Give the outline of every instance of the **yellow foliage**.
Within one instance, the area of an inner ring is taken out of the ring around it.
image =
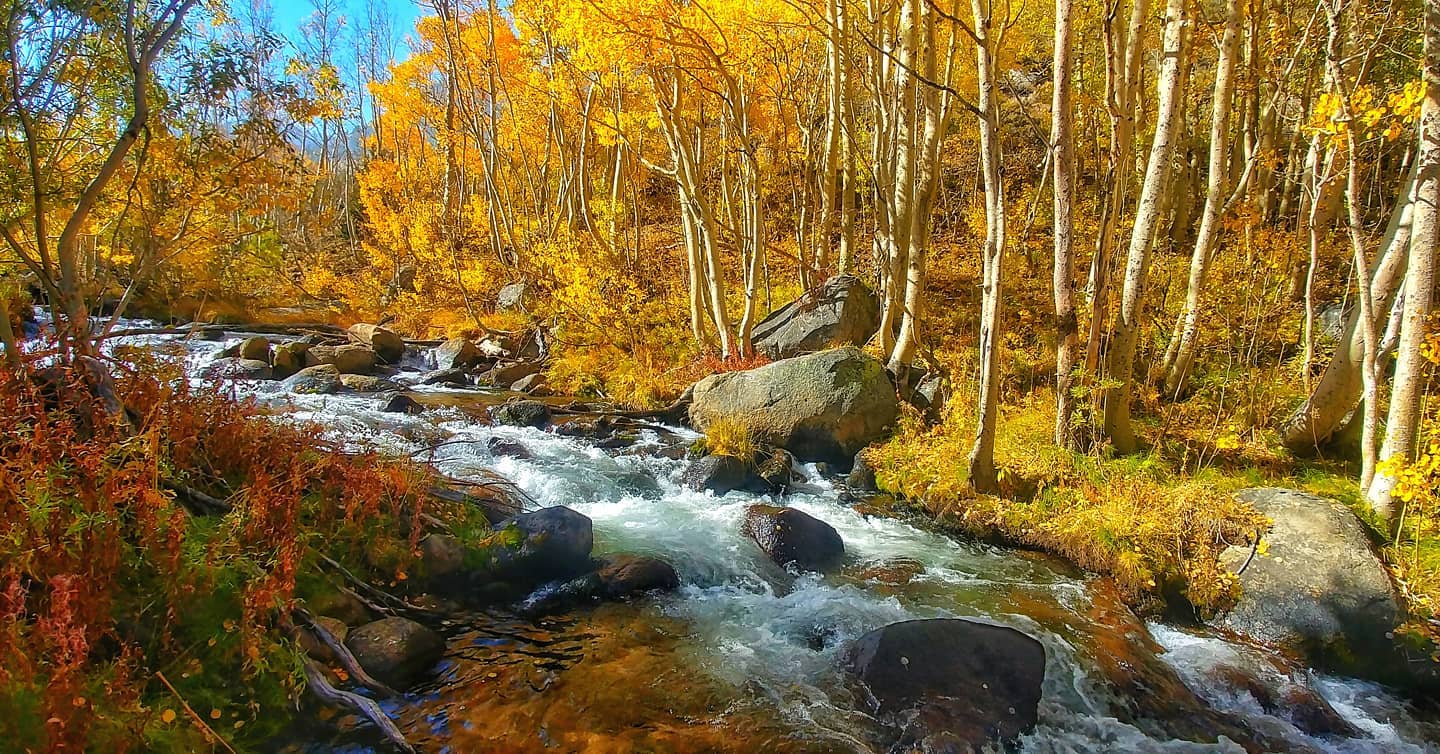
[[[730,456],[748,461],[754,458],[758,450],[758,445],[754,436],[747,424],[740,417],[721,417],[711,422],[706,428],[705,444],[707,452],[711,454]]]

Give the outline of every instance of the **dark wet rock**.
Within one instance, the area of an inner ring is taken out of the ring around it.
[[[370,622],[373,618],[369,610],[359,599],[345,592],[336,590],[322,593],[312,597],[306,601],[311,612],[317,615],[335,618],[348,626],[357,626]]]
[[[471,387],[471,381],[465,370],[461,368],[437,369],[426,373],[420,378],[420,385],[436,385],[456,387]]]
[[[973,752],[993,742],[1012,742],[1036,725],[1045,671],[1046,650],[1037,640],[1012,628],[962,619],[933,619],[898,622],[865,634],[848,649],[843,664],[866,690],[876,716],[900,732],[893,751]]]
[[[601,439],[611,436],[620,425],[611,416],[601,416],[583,416],[570,418],[556,423],[553,432],[560,436],[581,438],[595,440]]]
[[[678,588],[680,582],[677,572],[669,563],[656,557],[628,554],[606,556],[596,573],[604,598],[619,599],[651,591],[669,591]]]
[[[907,584],[916,577],[924,573],[926,569],[923,563],[915,559],[900,557],[866,565],[854,574],[860,579],[895,586]]]
[[[1362,731],[1343,717],[1330,703],[1312,689],[1294,682],[1274,668],[1223,666],[1214,669],[1224,687],[1249,694],[1267,714],[1287,720],[1299,730],[1310,736],[1354,738],[1363,737]]]
[[[1254,488],[1240,491],[1235,497],[1251,504],[1275,523],[1262,539],[1268,546],[1268,555],[1251,557],[1250,547],[1231,547],[1222,554],[1222,563],[1239,574],[1243,595],[1233,609],[1215,621],[1217,625],[1259,642],[1294,652],[1325,668],[1389,681],[1401,666],[1392,637],[1402,615],[1385,570],[1372,550],[1362,524],[1344,504],[1293,490],[1274,488]]]
[[[285,379],[312,365],[309,360],[308,352],[311,346],[306,343],[298,341],[291,341],[280,345],[275,348],[273,354],[273,370],[275,379]]]
[[[498,457],[504,456],[524,460],[530,460],[534,458],[533,453],[522,443],[514,439],[499,437],[491,437],[487,442],[487,447],[492,455]]]
[[[394,413],[417,414],[423,413],[424,407],[409,395],[402,393],[398,393],[390,396],[382,410],[384,413]]]
[[[819,287],[811,289],[789,304],[774,312],[756,325],[753,335],[755,347],[771,359],[781,359],[837,346],[862,346],[877,329],[880,317],[879,304],[875,296],[856,276],[846,274],[832,278]]]
[[[282,382],[282,389],[299,394],[329,394],[337,392],[341,385],[340,378],[342,373],[333,365],[323,364],[304,369]]]
[[[246,339],[240,344],[239,353],[240,358],[245,359],[261,361],[269,363],[271,355],[271,345],[269,340],[262,336],[255,336]]]
[[[604,450],[615,450],[628,447],[638,441],[638,435],[628,432],[615,433],[610,437],[599,440],[594,443],[595,447]]]
[[[522,283],[512,283],[501,288],[497,293],[496,304],[498,311],[509,311],[523,308],[526,291],[526,285]]]
[[[298,643],[302,650],[312,658],[324,663],[337,663],[331,648],[310,631],[301,629],[297,635]],[[315,619],[315,623],[332,635],[343,644],[348,634],[348,626],[340,620],[332,617],[320,616]]]
[[[854,456],[850,472],[846,477],[846,485],[855,491],[865,493],[878,492],[878,487],[874,471],[862,450]]]
[[[214,380],[224,379],[229,380],[264,380],[272,378],[272,371],[270,366],[266,361],[228,357],[214,360],[203,369],[202,376]]]
[[[755,467],[755,477],[760,483],[761,489],[755,491],[762,493],[783,493],[795,482],[803,478],[794,471],[794,456],[782,448],[763,448],[757,452]]]
[[[397,390],[401,387],[391,380],[381,377],[371,375],[341,374],[339,378],[342,386],[349,391],[360,393],[371,393],[388,392]]]
[[[529,400],[517,400],[490,409],[490,416],[497,424],[526,427],[543,428],[551,422],[551,412],[547,404]]]
[[[467,553],[466,549],[459,539],[451,535],[439,533],[430,533],[420,540],[420,575],[433,582],[459,572],[466,564]]]
[[[720,496],[734,490],[754,485],[757,478],[753,464],[743,459],[728,455],[712,454],[695,461],[684,472],[684,483],[691,489],[698,491],[710,491]]]
[[[712,375],[694,384],[689,416],[692,424],[702,431],[716,420],[739,419],[761,442],[785,448],[801,460],[849,463],[857,451],[888,434],[898,414],[898,402],[889,376],[880,362],[856,349],[847,347],[775,362],[755,369]]]
[[[511,384],[510,389],[515,392],[526,393],[538,396],[545,396],[550,394],[548,387],[548,381],[544,374],[538,372],[522,378]]]
[[[367,346],[350,344],[352,345],[330,346],[317,345],[310,348],[307,355],[307,362],[313,365],[333,365],[340,373],[351,374],[367,374],[374,368],[376,361],[376,353]]]
[[[593,544],[592,524],[588,517],[562,505],[520,514],[496,527],[497,531],[508,534],[492,553],[492,575],[502,581],[537,583],[545,580],[570,577],[590,570],[590,555]]]
[[[381,326],[361,323],[351,326],[347,331],[348,336],[353,340],[368,347],[372,350],[377,358],[385,363],[398,364],[404,356],[405,346],[403,339],[391,330]]]
[[[473,342],[465,338],[451,338],[435,348],[434,353],[437,368],[442,370],[449,369],[469,369],[479,364],[483,357]]]
[[[752,539],[771,560],[783,566],[793,563],[805,570],[824,570],[835,567],[843,560],[845,552],[843,540],[832,526],[797,509],[766,505],[751,505],[746,510],[746,516],[742,526],[742,533]]]
[[[442,657],[445,645],[441,636],[434,631],[414,621],[399,617],[389,617],[360,626],[349,633],[345,643],[362,667],[377,680],[396,688],[407,688],[423,677]]]

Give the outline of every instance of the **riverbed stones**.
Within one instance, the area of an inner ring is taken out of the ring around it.
[[[437,369],[471,369],[480,363],[483,357],[473,342],[465,338],[452,338],[443,343],[435,349],[434,353]]]
[[[863,450],[854,456],[850,472],[846,477],[846,485],[856,492],[878,492],[878,486],[875,473]]]
[[[753,540],[772,561],[781,566],[793,564],[802,569],[821,571],[838,566],[845,556],[844,543],[837,531],[828,524],[795,508],[766,505],[752,505],[747,508],[741,532]]]
[[[366,624],[350,631],[345,643],[361,666],[374,678],[397,689],[407,688],[422,678],[442,657],[445,645],[440,635],[423,625],[402,617],[389,617]]]
[[[329,394],[337,392],[341,386],[341,374],[335,366],[330,364],[323,364],[306,368],[286,379],[282,384],[282,388],[287,391],[298,394]]]
[[[307,362],[316,365],[332,365],[341,373],[350,374],[367,374],[375,367],[376,353],[367,346],[355,344],[337,346],[314,346],[309,349]]]
[[[845,274],[831,278],[820,286],[807,291],[794,301],[771,314],[755,326],[753,334],[755,348],[772,359],[781,359],[837,346],[862,346],[879,326],[880,313],[879,304],[874,294],[856,276]]]
[[[543,403],[531,400],[517,400],[493,407],[490,411],[490,416],[495,423],[503,425],[538,428],[543,428],[551,422],[552,415],[549,407]]]
[[[537,396],[545,396],[550,394],[547,380],[544,374],[538,372],[522,378],[513,383],[510,388],[513,392],[526,393]]]
[[[309,344],[299,341],[292,341],[281,344],[274,349],[272,365],[275,379],[285,379],[295,374],[310,365],[307,354],[311,347]]]
[[[1269,553],[1252,557],[1251,547],[1230,547],[1222,554],[1221,563],[1239,574],[1242,596],[1234,608],[1216,620],[1219,626],[1259,642],[1295,652],[1328,669],[1384,679],[1398,665],[1393,633],[1402,615],[1385,570],[1373,552],[1361,523],[1344,504],[1291,489],[1250,487],[1235,494],[1274,522],[1270,530],[1261,535]]]
[[[254,336],[244,340],[240,345],[239,354],[240,358],[261,361],[269,362],[270,358],[271,345],[269,340],[262,336]]]
[[[370,348],[378,359],[388,364],[398,364],[404,355],[405,347],[403,339],[391,330],[381,326],[361,323],[353,325],[347,330],[347,335],[353,340]]]
[[[382,411],[388,413],[420,414],[424,412],[424,407],[411,396],[403,393],[398,393],[391,396],[387,399]]]
[[[709,491],[717,495],[723,495],[733,490],[740,489],[750,485],[755,475],[753,465],[746,460],[729,455],[713,454],[696,460],[685,469],[683,480],[686,486],[695,491]]]
[[[976,751],[993,742],[1012,742],[1036,725],[1045,671],[1046,652],[1039,641],[1013,628],[963,619],[931,619],[893,623],[861,636],[846,652],[843,665],[865,689],[875,715],[899,731],[893,751]]]
[[[471,387],[471,381],[465,369],[459,368],[430,370],[421,376],[419,383],[423,385],[434,385],[454,387]]]
[[[601,596],[610,599],[622,599],[638,594],[655,591],[671,591],[679,587],[679,577],[673,566],[664,560],[651,556],[628,554],[618,554],[605,558],[595,573],[601,588]]]
[[[898,414],[898,402],[891,381],[880,362],[851,346],[778,361],[755,369],[714,375],[702,379],[691,388],[693,400],[689,408],[690,423],[703,432],[712,422],[728,418],[742,422],[759,441],[788,449],[801,461],[825,461],[848,465],[859,450],[888,434]]]
[[[492,554],[494,576],[501,581],[535,583],[549,579],[569,577],[586,572],[590,567],[590,555],[593,545],[593,528],[589,518],[567,507],[555,506],[520,514],[496,527],[501,534],[502,543]]]
[[[383,377],[370,375],[348,374],[341,374],[339,378],[341,385],[347,390],[358,393],[373,393],[386,392],[398,390],[400,386],[393,381]]]
[[[263,380],[270,379],[272,375],[271,367],[266,361],[233,357],[219,358],[207,365],[202,372],[203,376],[209,379],[242,380]]]
[[[540,365],[532,362],[519,361],[517,362],[504,362],[497,364],[490,370],[480,377],[480,382],[500,387],[509,387],[524,378],[537,374],[541,371]]]

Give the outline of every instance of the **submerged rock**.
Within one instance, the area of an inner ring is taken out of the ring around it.
[[[551,422],[551,410],[546,404],[529,400],[517,400],[490,409],[490,416],[497,424],[538,428],[543,428]]]
[[[1243,595],[1233,609],[1216,620],[1217,625],[1259,642],[1301,654],[1324,668],[1391,681],[1402,665],[1392,636],[1402,616],[1387,573],[1373,552],[1361,522],[1341,503],[1297,491],[1277,488],[1254,488],[1240,491],[1235,497],[1251,504],[1275,523],[1261,540],[1268,545],[1268,554],[1251,557],[1251,547],[1231,547],[1222,554],[1222,563],[1238,573]]]
[[[341,386],[341,373],[334,365],[324,364],[304,369],[282,382],[282,388],[290,392],[301,394],[328,394],[335,393]]]
[[[752,505],[747,508],[741,532],[752,540],[776,563],[783,566],[793,563],[806,570],[823,570],[836,566],[843,560],[845,552],[843,540],[832,526],[797,509],[766,505]]]
[[[865,634],[850,647],[844,659],[845,668],[865,687],[877,717],[900,731],[893,751],[977,751],[990,742],[1012,742],[1036,725],[1045,671],[1046,652],[1038,640],[1012,628],[962,619],[935,619],[898,622]]]
[[[625,554],[606,557],[596,572],[604,598],[619,599],[644,592],[673,590],[679,587],[679,577],[673,566],[664,560],[649,556]]]
[[[382,682],[398,689],[407,688],[423,677],[443,656],[445,645],[439,634],[423,625],[402,617],[390,617],[366,624],[350,631],[345,643],[362,667],[371,675]]]
[[[781,359],[836,346],[862,346],[879,327],[880,313],[879,304],[874,294],[855,276],[846,274],[831,278],[822,285],[807,291],[794,301],[771,314],[755,326],[753,334],[755,347],[771,359]]]
[[[898,414],[898,402],[887,372],[878,361],[854,348],[847,347],[775,362],[755,369],[714,375],[695,383],[689,417],[693,425],[702,431],[719,419],[739,419],[760,441],[788,449],[801,461],[826,461],[848,464],[858,451],[888,433]]]

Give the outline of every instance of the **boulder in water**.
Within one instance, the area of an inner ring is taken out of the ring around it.
[[[516,400],[490,409],[490,416],[497,424],[538,428],[543,428],[551,422],[551,412],[548,406],[537,401],[527,400]]]
[[[400,386],[396,383],[386,378],[371,375],[341,374],[339,379],[342,386],[347,390],[358,393],[369,393],[388,392],[398,390]]]
[[[530,460],[534,457],[530,450],[522,443],[513,439],[501,437],[490,437],[486,444],[493,457],[509,457],[521,460]]]
[[[541,372],[540,365],[532,362],[521,361],[498,364],[479,378],[481,383],[507,388],[524,378]]]
[[[674,568],[667,562],[656,557],[628,554],[606,556],[596,573],[601,589],[601,596],[611,599],[621,599],[646,592],[675,590],[679,585],[679,578]]]
[[[259,360],[227,357],[215,360],[206,366],[202,372],[203,376],[210,379],[245,380],[266,380],[272,378],[272,371],[270,366],[267,362]]]
[[[239,352],[240,358],[261,361],[269,363],[271,355],[271,345],[269,340],[262,336],[256,336],[245,339],[240,345]]]
[[[865,451],[855,454],[850,473],[846,477],[846,485],[857,492],[879,492],[875,473],[865,455]]]
[[[465,338],[453,338],[436,347],[434,352],[437,368],[442,370],[449,369],[469,369],[480,363],[483,357],[472,341]]]
[[[557,506],[520,514],[495,528],[505,535],[492,554],[493,577],[503,581],[532,583],[579,574],[589,570],[593,536],[591,519],[567,507]]]
[[[1038,640],[1012,628],[962,619],[935,619],[898,622],[865,634],[850,647],[844,659],[845,667],[868,692],[875,715],[901,731],[894,750],[974,752],[993,742],[1012,742],[1036,725],[1045,671],[1046,652]]]
[[[513,383],[509,388],[514,392],[526,393],[538,396],[544,396],[550,394],[547,384],[547,380],[544,374],[538,372],[522,378]]]
[[[417,414],[423,413],[424,407],[409,395],[402,393],[397,393],[389,398],[382,410],[384,413],[394,413]]]
[[[273,354],[273,370],[275,379],[285,379],[312,365],[309,360],[308,351],[312,348],[309,344],[299,341],[291,341],[280,345],[275,348]]]
[[[425,675],[443,656],[445,645],[439,634],[419,623],[402,617],[389,617],[363,625],[349,632],[345,643],[361,666],[374,678],[397,689],[407,688]]]
[[[307,362],[317,365],[333,365],[340,373],[351,374],[366,374],[374,369],[376,357],[375,352],[367,346],[352,344],[339,346],[312,346],[307,353]]]
[[[459,367],[434,370],[426,373],[421,377],[420,384],[425,385],[441,385],[455,387],[471,387],[470,379],[465,370]]]
[[[1252,557],[1251,547],[1229,547],[1222,555],[1221,562],[1238,573],[1243,595],[1233,609],[1216,620],[1217,625],[1251,639],[1294,652],[1327,669],[1388,680],[1405,664],[1399,660],[1393,634],[1402,616],[1387,573],[1372,550],[1361,522],[1341,503],[1294,490],[1277,488],[1250,488],[1237,493],[1236,498],[1249,503],[1274,522],[1270,530],[1262,535],[1269,553]]]
[[[398,364],[404,355],[405,347],[404,341],[394,332],[382,326],[361,323],[348,328],[347,333],[352,340],[369,347],[380,360],[388,364]]]
[[[805,570],[825,570],[836,566],[843,560],[845,552],[843,540],[832,526],[797,509],[767,505],[752,505],[747,508],[741,532],[750,538],[776,563],[783,566],[793,563]]]
[[[337,392],[341,385],[340,378],[342,373],[333,365],[325,364],[306,368],[286,379],[282,384],[283,389],[298,394],[329,394]]]
[[[852,346],[778,361],[752,370],[723,373],[704,378],[691,388],[693,397],[688,416],[695,427],[703,431],[714,421],[725,419],[740,420],[757,440],[788,449],[801,461],[828,461],[848,464],[858,451],[888,433],[898,414],[898,402],[891,382],[882,364]]]
[[[845,274],[832,278],[820,286],[807,291],[794,301],[771,314],[755,326],[753,336],[755,347],[771,359],[781,359],[837,346],[862,346],[879,327],[880,313],[879,304],[874,294],[856,276]]]

